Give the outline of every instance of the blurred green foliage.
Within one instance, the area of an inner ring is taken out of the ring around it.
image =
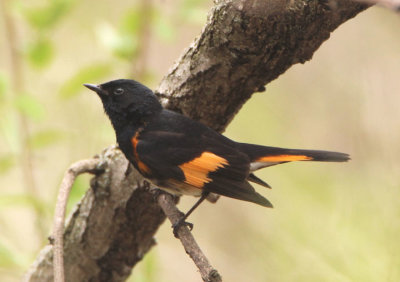
[[[36,97],[32,95],[28,94],[21,94],[23,95],[18,95],[15,100],[15,107],[17,111],[24,115],[29,119],[33,121],[38,121],[36,122],[43,120],[44,116],[44,109],[42,105]]]
[[[87,175],[80,175],[75,181],[71,190],[68,203],[67,206],[67,214],[69,214],[82,197],[83,194],[85,193],[89,186],[88,185],[88,180],[91,178]]]
[[[110,74],[112,70],[112,65],[105,63],[94,63],[88,66],[83,67],[75,74],[63,83],[60,89],[60,97],[65,98],[70,98],[75,96],[81,92],[83,84],[88,81],[99,81]]]
[[[46,67],[51,61],[54,55],[54,50],[50,40],[46,38],[40,38],[30,44],[27,49],[27,56],[29,61],[32,65],[33,66],[40,69]]]
[[[31,135],[28,140],[29,143],[32,148],[35,149],[45,148],[51,145],[53,145],[62,140],[66,137],[64,135],[61,131],[54,129],[43,129],[45,130],[38,131]]]
[[[277,208],[270,210],[228,199],[221,199],[216,206],[205,202],[193,216],[195,236],[211,261],[227,281],[400,281],[400,218],[400,181],[398,174],[400,167],[400,120],[397,78],[400,64],[400,41],[396,35],[400,20],[398,16],[385,10],[371,9],[338,29],[306,65],[295,66],[278,80],[267,86],[267,92],[256,94],[243,108],[226,132],[228,136],[239,141],[278,146],[337,150],[351,153],[353,160],[347,164],[297,164],[272,167],[258,174],[275,188],[271,192],[256,188],[271,200]],[[34,0],[4,2],[0,20],[12,19],[14,29],[7,28],[6,20],[0,26],[0,270],[0,281],[18,281],[43,245],[50,230],[58,186],[67,167],[77,160],[90,157],[116,140],[97,98],[82,87],[82,83],[99,83],[113,78],[131,77],[153,88],[181,53],[200,32],[213,2],[202,0],[109,1]],[[186,255],[180,243],[171,236],[170,226],[165,224],[157,235],[158,244],[135,269],[130,281],[201,281],[196,269]],[[89,187],[90,175],[77,178],[68,205],[69,213]],[[25,182],[27,166],[31,168],[35,189],[29,189]],[[182,211],[192,205],[194,198],[184,197],[181,204]],[[16,47],[9,43],[10,31],[16,40]],[[28,149],[32,159],[30,164],[23,156]]]
[[[21,6],[21,12],[25,17],[27,21],[31,26],[32,28],[40,31],[44,31],[49,30],[55,27],[55,25],[61,21],[63,17],[65,17],[70,9],[74,1],[70,0],[52,0],[54,1],[49,1],[44,5],[36,4],[37,6],[31,6],[32,4],[35,5],[33,2],[29,3],[28,6]],[[22,2],[23,4],[27,4],[27,3]]]
[[[18,260],[15,256],[14,252],[11,250],[5,245],[3,245],[0,241],[0,264],[2,267],[11,269],[15,268],[19,266]]]
[[[15,156],[11,154],[6,154],[0,157],[0,174],[7,172],[7,171],[15,165]]]
[[[130,278],[129,277],[128,282],[155,282],[160,281],[160,278],[158,274],[159,272],[159,266],[160,268],[159,262],[157,258],[158,254],[157,250],[154,248],[149,251],[149,252],[143,259],[143,260],[137,267]]]
[[[2,100],[3,100],[6,93],[6,91],[8,88],[8,82],[6,77],[5,74],[0,72],[0,102],[2,102]],[[1,103],[0,106],[2,105]]]

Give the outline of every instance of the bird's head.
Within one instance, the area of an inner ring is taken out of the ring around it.
[[[157,98],[151,90],[137,81],[126,79],[119,79],[97,85],[91,84],[84,84],[84,86],[97,93],[103,103],[104,109],[114,126],[127,122],[132,123],[137,123],[144,122],[156,114],[161,111],[162,107]]]

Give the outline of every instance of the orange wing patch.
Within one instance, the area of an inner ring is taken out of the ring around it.
[[[137,163],[138,167],[140,171],[140,172],[145,173],[150,173],[151,171],[149,167],[140,160],[136,149],[138,141],[139,131],[133,136],[135,137],[132,137],[131,142],[133,146],[133,149],[134,157]]]
[[[268,156],[262,157],[256,160],[256,162],[283,162],[298,161],[311,160],[314,158],[303,155],[278,155],[274,156]]]
[[[196,158],[189,162],[183,164],[179,166],[183,172],[185,177],[185,182],[196,187],[201,188],[207,183],[211,182],[213,180],[207,176],[208,174],[217,170],[230,163],[224,158],[214,154],[210,152],[203,152],[200,156]]]

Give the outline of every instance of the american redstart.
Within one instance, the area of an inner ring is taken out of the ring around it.
[[[88,88],[96,92],[102,101],[106,113],[109,117],[116,133],[116,137],[120,148],[126,157],[143,176],[161,189],[176,195],[187,194],[201,197],[196,203],[174,227],[175,236],[178,227],[183,224],[193,226],[185,221],[193,211],[211,192],[221,195],[258,204],[265,207],[272,207],[271,203],[251,186],[249,181],[270,188],[268,184],[254,175],[253,172],[261,168],[293,161],[312,161],[343,162],[349,160],[349,155],[344,153],[327,151],[290,149],[235,142],[203,124],[178,113],[164,109],[153,92],[145,86],[133,80],[119,79],[98,85],[83,84]]]

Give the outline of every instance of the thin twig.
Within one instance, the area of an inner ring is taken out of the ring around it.
[[[90,159],[86,160],[82,160],[72,164],[65,174],[59,189],[55,211],[53,226],[53,237],[52,235],[53,250],[54,282],[65,282],[64,270],[63,243],[64,223],[65,219],[66,207],[70,191],[73,184],[77,176],[80,174],[88,172],[93,172],[100,169],[99,166],[101,162],[99,159]]]
[[[186,252],[197,266],[199,270],[202,277],[203,281],[212,282],[218,282],[223,280],[217,270],[212,267],[207,258],[202,251],[195,240],[192,234],[186,226],[181,226],[178,230],[177,234]],[[157,199],[158,203],[172,224],[175,224],[182,216],[182,214],[177,208],[174,201],[173,196],[165,193],[161,193]]]

